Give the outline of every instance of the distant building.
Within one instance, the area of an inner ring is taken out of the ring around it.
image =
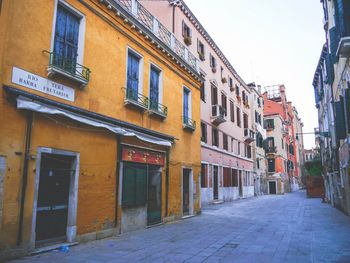
[[[266,87],[266,92],[263,94],[264,98],[264,126],[267,132],[267,138],[265,144],[265,149],[267,161],[268,183],[269,194],[282,193],[299,189],[301,165],[304,161],[300,161],[300,152],[303,152],[303,149],[298,149],[303,147],[302,138],[302,123],[297,115],[297,111],[286,98],[285,89],[284,85],[278,85],[274,86]],[[296,133],[301,130],[300,134]]]

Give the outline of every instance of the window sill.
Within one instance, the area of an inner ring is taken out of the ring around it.
[[[80,88],[84,88],[88,83],[89,81],[83,78],[76,75],[73,75],[61,69],[51,65],[52,66],[48,66],[47,70],[49,78],[57,74],[66,77],[71,80],[76,82],[80,84]]]
[[[147,106],[143,104],[131,99],[125,98],[124,103],[126,106],[130,106],[141,109],[143,111],[148,110],[148,104]]]

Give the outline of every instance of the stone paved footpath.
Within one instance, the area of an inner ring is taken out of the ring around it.
[[[318,263],[343,262],[350,262],[350,218],[328,205],[321,203],[320,199],[306,199],[304,190],[281,196],[266,196],[242,200],[216,205],[212,205],[204,209],[201,216],[188,219],[115,237],[79,245],[71,248],[68,253],[56,251],[20,259],[12,262],[129,262],[213,262],[256,263],[293,262],[297,263],[310,262]]]

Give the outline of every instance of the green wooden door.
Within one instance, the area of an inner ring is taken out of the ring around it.
[[[161,188],[162,186],[161,181],[162,183],[161,176],[161,171],[158,167],[154,167],[150,166],[149,168],[148,177],[148,199],[147,220],[147,224],[150,225],[156,224],[161,222]]]

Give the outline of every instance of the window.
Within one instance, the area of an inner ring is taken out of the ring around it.
[[[275,172],[275,159],[268,159],[268,172]]]
[[[201,164],[201,188],[207,188],[208,186],[208,165],[206,164]]]
[[[232,182],[231,169],[226,167],[223,167],[223,186],[226,187],[232,187]]]
[[[184,38],[190,38],[192,37],[192,33],[190,28],[183,20],[182,24],[183,28],[182,26],[182,33]]]
[[[240,89],[238,85],[236,85],[236,95],[237,97],[240,96]]]
[[[218,103],[218,94],[217,87],[213,85],[212,84],[211,89],[212,97],[211,95],[212,99],[211,97],[212,102],[212,105],[217,105]]]
[[[235,117],[233,116],[235,115],[234,108],[234,102],[230,100],[230,116],[231,122],[234,122]]]
[[[239,183],[238,176],[238,170],[236,169],[231,169],[232,181],[232,186],[234,187],[238,187]]]
[[[252,147],[249,145],[247,145],[247,158],[251,159],[252,157]]]
[[[264,128],[267,129],[274,129],[274,119],[268,119],[264,121]]]
[[[81,17],[76,14],[73,10],[69,10],[69,7],[59,4],[57,8],[54,41],[53,42],[53,52],[54,54],[53,58],[52,63],[62,69],[69,72],[74,75],[81,69],[77,69],[77,63],[82,64],[82,61],[78,61],[78,58],[81,52],[78,45],[79,35],[83,30],[79,30],[81,25]]]
[[[226,150],[228,150],[228,135],[224,133],[223,134],[223,148]]]
[[[248,115],[245,113],[243,113],[243,120],[244,128],[248,128]]]
[[[205,123],[201,123],[201,141],[205,143],[207,143],[207,125]]]
[[[197,51],[199,55],[199,57],[203,62],[205,59],[205,47],[203,43],[198,39],[197,46]]]
[[[217,66],[215,57],[211,54],[210,55],[210,65],[212,68],[216,68],[216,66]]]
[[[237,107],[236,111],[237,109],[237,126],[240,127],[241,127],[241,117],[240,108]]]
[[[241,153],[241,144],[239,141],[237,145],[237,150],[239,156]]]
[[[200,89],[200,96],[202,101],[205,102],[206,102],[205,97],[205,82],[204,80],[201,84]]]
[[[267,140],[267,145],[269,148],[273,148],[275,146],[274,141],[274,137],[268,137]]]
[[[260,169],[260,160],[258,157],[256,161],[257,169]]]
[[[146,165],[125,164],[123,167],[123,177],[122,200],[122,206],[126,207],[129,206],[134,206],[145,205],[147,201],[146,195],[147,191],[147,172],[146,174],[147,169]]]
[[[214,128],[212,128],[212,144],[213,146],[217,146],[218,148],[219,144],[218,130]]]
[[[184,87],[183,92],[183,120],[185,124],[189,124],[192,115],[191,108],[191,92],[188,88]]]
[[[246,101],[245,91],[242,91],[242,98],[244,104]]]
[[[283,139],[281,139],[281,144],[283,150],[284,148],[284,143]]]
[[[150,76],[150,99],[149,104],[150,102],[150,108],[157,111],[159,110],[159,103],[161,103],[160,98],[160,77],[161,71],[157,68],[155,66],[151,65]]]
[[[127,73],[127,97],[135,101],[138,101],[138,94],[140,83],[139,78],[140,80],[140,63],[141,57],[132,51],[130,49],[128,52]]]
[[[233,88],[233,80],[230,76],[229,78],[229,87],[232,88]]]
[[[222,107],[224,111],[225,116],[227,116],[227,99],[225,94],[223,92],[221,95],[221,99]]]

